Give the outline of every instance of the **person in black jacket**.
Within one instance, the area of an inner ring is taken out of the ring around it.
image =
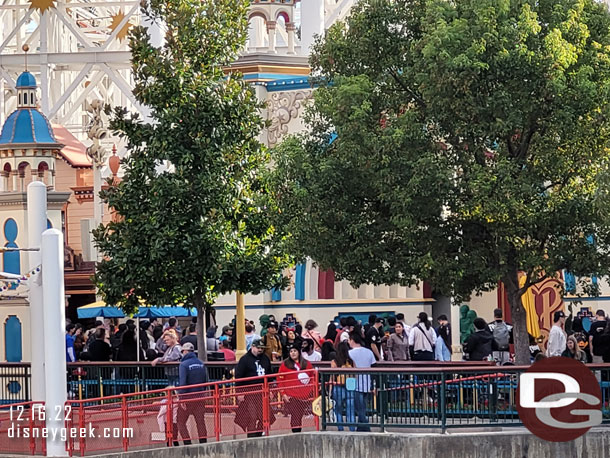
[[[196,424],[199,443],[203,443],[207,442],[207,430],[205,420],[205,396],[206,386],[198,386],[200,387],[182,388],[179,389],[181,407],[178,411],[178,428],[185,445],[191,445],[190,436],[187,425],[188,417],[193,416]],[[204,363],[200,360],[194,352],[194,347],[192,343],[187,342],[182,347],[182,359],[179,368],[179,387],[186,387],[193,385],[203,384],[208,382],[208,377],[207,370]]]
[[[263,407],[261,404],[261,387],[264,381],[260,378],[248,380],[242,380],[254,377],[261,377],[272,373],[271,363],[268,357],[264,353],[265,347],[261,339],[255,339],[252,343],[249,351],[240,359],[235,371],[237,394],[244,396],[237,409],[234,422],[246,432],[248,437],[255,437],[262,436],[263,432]],[[275,418],[269,420],[272,424]],[[253,385],[259,385],[256,387],[250,387]]]
[[[492,344],[493,336],[485,320],[481,318],[478,318],[474,320],[475,333],[470,335],[464,344],[464,353],[468,355],[468,360],[473,361],[482,361],[488,358],[492,351]]]

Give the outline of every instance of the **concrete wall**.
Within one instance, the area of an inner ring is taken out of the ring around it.
[[[394,456],[407,456],[411,458],[419,458],[441,456],[445,458],[539,458],[545,457],[562,458],[610,458],[610,434],[605,429],[591,432],[574,441],[563,443],[555,443],[543,441],[525,432],[471,433],[453,434],[411,434],[311,433],[215,443],[206,445],[195,445],[179,449],[173,448],[162,448],[153,450],[103,455],[108,458],[172,458],[176,456],[199,458],[209,457],[220,458],[267,458],[271,457],[310,458],[374,458]]]

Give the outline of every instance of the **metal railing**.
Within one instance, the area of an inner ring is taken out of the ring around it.
[[[44,411],[45,402],[37,402],[27,402],[7,404],[0,406],[0,453],[8,455],[46,455],[46,440],[42,431],[45,426],[44,416],[40,416],[39,412]]]
[[[31,400],[30,382],[31,380],[30,363],[9,363],[5,362],[0,364],[0,405],[26,402]]]
[[[517,426],[521,424],[516,408],[516,394],[519,375],[528,367],[503,366],[486,368],[474,367],[404,368],[399,370],[386,368],[367,369],[319,369],[319,377],[323,408],[321,428],[336,427],[340,430],[347,428],[351,430],[368,431],[373,427],[381,430],[407,428],[435,428],[444,431],[448,428],[496,426]],[[602,397],[603,423],[610,423],[610,365],[588,365],[599,374]]]
[[[180,394],[180,389],[173,388],[136,393],[87,399],[83,401],[71,400],[67,402],[65,411],[69,413],[65,427],[70,430],[91,429],[94,434],[68,439],[66,447],[70,456],[116,451],[125,451],[144,448],[177,446],[183,443],[214,441],[239,438],[248,435],[271,435],[289,432],[294,428],[313,430],[319,429],[318,417],[313,416],[311,406],[318,389],[317,370],[301,371],[310,378],[305,383],[303,379],[285,380],[280,374],[233,381],[225,381],[189,386],[194,392]],[[294,388],[302,395],[304,387],[306,391],[301,399],[283,396]],[[245,382],[253,383],[248,385],[241,385]],[[117,431],[119,437],[113,437]]]

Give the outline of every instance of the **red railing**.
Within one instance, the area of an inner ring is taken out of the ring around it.
[[[81,428],[88,431],[86,437],[68,438],[66,446],[70,456],[115,451],[125,451],[142,448],[164,447],[199,441],[217,441],[242,437],[246,435],[267,435],[288,432],[295,428],[311,430],[319,428],[318,418],[311,413],[312,402],[318,394],[318,375],[316,370],[301,371],[301,378],[287,379],[280,374],[239,380],[237,387],[235,381],[225,381],[189,386],[190,393],[180,393],[185,387],[158,390],[90,399],[81,401],[73,400],[67,402],[66,409],[70,414],[66,420],[66,429]]]
[[[46,455],[46,441],[44,437],[43,429],[45,425],[45,413],[44,408],[45,404],[41,402],[30,401],[20,403],[8,404],[0,406],[0,451],[4,454]]]

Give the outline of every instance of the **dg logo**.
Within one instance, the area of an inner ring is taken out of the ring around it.
[[[592,427],[602,423],[601,401],[602,397],[599,383],[592,371],[580,362],[569,358],[554,357],[541,360],[532,365],[526,372],[520,375],[517,393],[517,408],[521,421],[533,434],[544,440],[555,442],[565,442],[573,440],[583,435]]]

